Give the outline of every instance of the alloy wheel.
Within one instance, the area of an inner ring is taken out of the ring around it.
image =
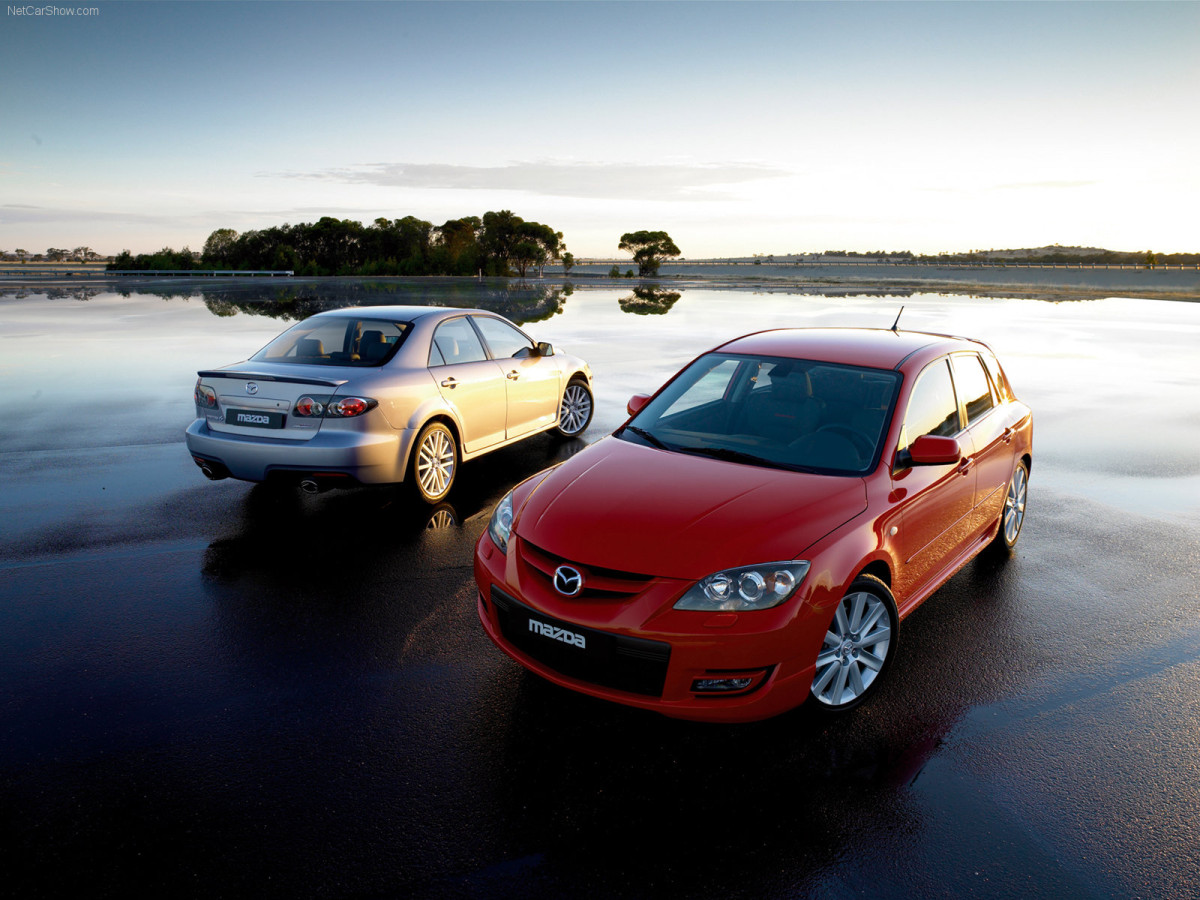
[[[559,429],[562,434],[569,436],[576,435],[585,429],[591,418],[593,401],[591,393],[586,386],[578,382],[571,382],[564,393],[560,407],[559,420]]]
[[[870,688],[882,670],[886,662],[893,631],[892,612],[882,598],[867,590],[849,592],[840,602],[817,658],[816,673],[811,692],[821,704],[833,708],[841,708],[856,704]]]
[[[1018,538],[1023,522],[1026,507],[1028,480],[1028,475],[1024,465],[1018,465],[1014,472],[1007,495],[1003,516],[1003,533],[1006,544],[1012,546]]]
[[[456,462],[456,456],[453,442],[448,433],[440,429],[435,429],[427,433],[419,448],[416,466],[417,479],[422,492],[427,498],[439,498],[447,491],[453,479]]]

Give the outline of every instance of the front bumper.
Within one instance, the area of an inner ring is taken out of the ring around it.
[[[325,472],[345,474],[364,484],[403,482],[408,448],[415,437],[410,430],[399,430],[392,433],[346,431],[323,429],[309,440],[301,441],[242,435],[228,435],[211,430],[203,419],[197,418],[185,431],[185,444],[192,456],[217,462],[234,478],[255,482],[264,481],[274,471],[305,473]]]
[[[479,590],[477,608],[484,630],[496,645],[519,664],[554,683],[588,695],[682,719],[732,723],[767,719],[803,704],[807,700],[815,671],[815,659],[825,631],[816,616],[803,613],[774,619],[781,627],[753,631],[754,614],[738,616],[730,614],[684,613],[668,617],[691,624],[691,629],[654,630],[624,626],[598,627],[583,614],[569,617],[539,594],[538,583],[524,583],[523,590],[505,579],[506,559],[485,532],[475,550],[475,574]],[[698,681],[742,677],[751,678],[751,686],[745,690],[709,694],[696,689]]]

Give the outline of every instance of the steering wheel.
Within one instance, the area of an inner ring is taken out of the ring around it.
[[[863,460],[868,460],[873,454],[875,448],[865,435],[850,426],[837,423],[831,423],[819,427],[816,431],[821,432],[827,431],[835,433],[847,438],[859,452]]]

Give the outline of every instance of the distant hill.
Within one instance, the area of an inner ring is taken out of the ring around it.
[[[829,250],[819,253],[759,254],[746,260],[767,263],[886,261],[922,262],[1027,261],[1050,263],[1066,263],[1187,265],[1200,264],[1200,253],[1185,253],[1167,254],[1150,251],[1116,251],[1093,247],[1065,246],[1056,244],[1035,248],[973,250],[963,252],[945,252],[934,254],[916,254],[910,251],[867,251]]]

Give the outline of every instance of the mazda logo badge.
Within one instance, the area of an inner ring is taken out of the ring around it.
[[[574,597],[581,593],[583,586],[583,577],[579,571],[569,566],[559,566],[555,571],[553,581],[555,589],[561,594],[568,597]]]
[[[247,394],[253,395],[257,393],[259,389],[257,383],[251,381],[246,383],[245,388]]]

